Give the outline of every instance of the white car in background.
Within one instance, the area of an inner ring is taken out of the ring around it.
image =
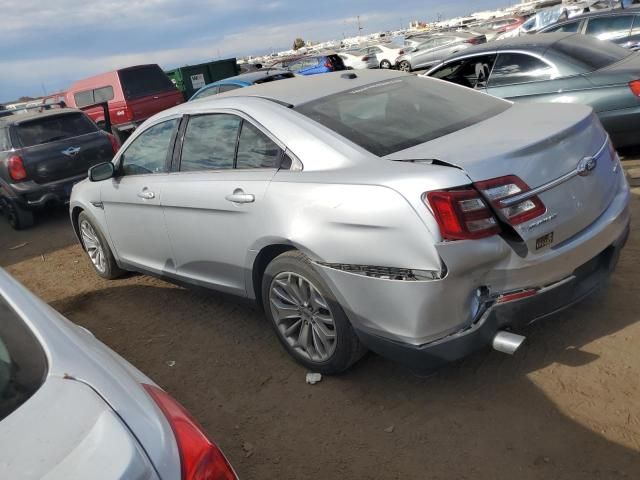
[[[365,49],[361,50],[357,50],[339,53],[340,58],[343,60],[345,67],[357,70],[378,68],[378,62],[376,57],[368,54]]]
[[[91,479],[179,480],[211,479],[238,480],[223,454],[206,435],[183,407],[147,377],[96,339],[86,330],[73,324],[31,293],[0,268],[0,479],[48,480]]]
[[[398,56],[404,54],[404,50],[400,47],[397,47],[391,44],[380,44],[368,46],[364,50],[368,56],[375,57],[378,67],[384,69],[390,69],[395,63]]]

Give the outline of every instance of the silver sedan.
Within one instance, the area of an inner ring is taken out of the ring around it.
[[[97,340],[87,331],[71,323],[0,269],[0,479],[47,480],[87,479],[186,480],[205,478],[235,480],[236,476],[222,453],[208,438],[183,407],[134,367]]]
[[[151,118],[125,143],[112,162],[92,167],[90,178],[74,187],[70,204],[71,222],[97,273],[108,279],[133,270],[255,299],[263,308],[282,344],[294,358],[312,370],[332,374],[346,369],[370,349],[420,369],[430,369],[489,345],[512,354],[524,339],[515,332],[529,323],[576,302],[604,283],[615,265],[629,229],[629,189],[615,152],[597,117],[585,106],[555,104],[514,104],[441,81],[390,71],[361,71],[282,80],[175,107]]]

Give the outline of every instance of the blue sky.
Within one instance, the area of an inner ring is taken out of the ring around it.
[[[507,5],[509,0],[354,0],[348,1],[328,0],[312,1],[296,0],[2,0],[2,41],[0,45],[0,100],[8,101],[23,95],[36,96],[65,88],[76,79],[116,68],[143,63],[157,63],[166,68],[226,57],[265,53],[290,48],[294,38],[300,36],[306,40],[323,41],[356,34],[358,14],[367,33],[406,26],[410,20],[433,21],[440,13],[444,18]]]

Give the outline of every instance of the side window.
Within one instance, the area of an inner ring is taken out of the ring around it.
[[[640,15],[634,15],[633,27],[632,28],[631,35],[636,35],[640,34]]]
[[[178,124],[179,119],[172,119],[155,125],[144,132],[133,141],[121,156],[121,167],[124,175],[131,175],[161,173],[166,172],[166,161],[172,138],[174,131]]]
[[[618,15],[616,16],[608,16],[588,19],[586,30],[586,34],[592,35],[602,40],[609,40],[624,37],[629,35],[633,21],[633,15]]]
[[[107,87],[102,87],[94,90],[94,103],[100,103],[109,101],[114,98],[114,92],[112,86],[105,86]]]
[[[573,33],[577,33],[579,29],[580,24],[579,20],[575,22],[570,22],[548,30],[545,32],[560,32]]]
[[[382,53],[382,50],[378,47],[373,47],[370,49],[370,53],[375,55],[378,54]]]
[[[438,70],[432,73],[430,76],[471,88],[485,88],[497,55],[483,55],[480,56],[462,59],[457,61],[451,62],[443,66]]]
[[[206,97],[215,95],[219,93],[219,87],[217,86],[213,86],[201,92],[196,96],[193,98],[196,99],[204,98]]]
[[[235,115],[223,114],[196,115],[190,118],[186,128],[182,147],[180,171],[194,171],[228,169],[233,167],[236,147],[241,119]]]
[[[225,85],[220,85],[219,89],[219,93],[222,93],[230,91],[237,89],[242,88],[242,87],[238,85],[227,84]]]
[[[8,136],[8,130],[5,128],[0,128],[0,151],[6,151],[10,149],[10,144]]]
[[[244,121],[242,127],[239,140],[237,156],[237,168],[241,169],[250,168],[277,168],[279,160],[281,156],[281,150],[274,142],[251,123]]]
[[[495,87],[505,85],[514,84],[553,79],[555,74],[555,69],[544,62],[530,55],[515,53],[500,53],[498,57],[489,81],[489,87]]]
[[[430,40],[422,43],[417,46],[416,49],[424,50],[428,50],[434,48],[436,44],[436,39],[432,39]]]
[[[94,103],[93,98],[93,90],[86,90],[88,91],[78,92],[74,94],[74,99],[77,107],[83,107]]]

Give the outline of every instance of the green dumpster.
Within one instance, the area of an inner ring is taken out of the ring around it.
[[[194,65],[185,66],[170,70],[165,72],[178,89],[182,91],[186,101],[199,89],[205,85],[222,79],[237,75],[239,70],[235,58],[231,58]]]

